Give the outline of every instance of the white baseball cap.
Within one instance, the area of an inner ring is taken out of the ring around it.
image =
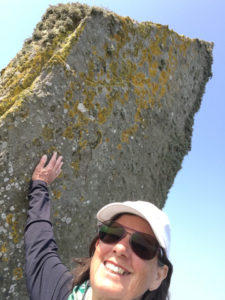
[[[137,201],[113,202],[101,208],[97,213],[97,219],[102,222],[112,219],[116,215],[122,213],[130,213],[141,217],[147,221],[154,232],[155,236],[158,241],[160,246],[165,249],[167,256],[169,256],[170,240],[170,227],[169,220],[166,214],[161,210],[153,204],[149,202],[139,200]]]

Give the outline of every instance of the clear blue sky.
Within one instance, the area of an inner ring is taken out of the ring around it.
[[[225,0],[109,0],[95,1],[80,1],[92,5],[102,6],[124,16],[128,16],[139,21],[151,21],[167,25],[175,31],[186,36],[215,42],[213,54],[214,58],[213,69],[213,77],[207,84],[200,111],[196,114],[192,142],[192,149],[184,159],[181,170],[178,174],[170,191],[165,208],[166,213],[170,216],[172,228],[172,237],[171,260],[174,265],[174,274],[171,288],[172,300],[225,300],[225,294],[225,232],[225,105],[224,97],[225,77]],[[25,39],[31,36],[34,28],[47,8],[49,4],[65,3],[70,1],[26,0],[0,0],[0,69],[6,66],[21,48]]]

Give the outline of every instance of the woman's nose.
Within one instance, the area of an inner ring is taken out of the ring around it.
[[[130,245],[129,242],[129,237],[130,239],[129,235],[127,235],[124,237],[114,245],[113,250],[113,252],[117,254],[118,255],[120,255],[128,257],[130,255],[131,251]]]

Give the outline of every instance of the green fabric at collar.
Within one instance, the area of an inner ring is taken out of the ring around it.
[[[87,281],[85,282],[79,286],[75,286],[73,289],[73,291],[70,295],[67,300],[81,300],[85,299],[83,298],[89,286],[89,282]]]

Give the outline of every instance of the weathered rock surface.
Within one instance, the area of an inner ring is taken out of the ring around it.
[[[23,48],[1,73],[0,86],[0,180],[1,184],[0,191],[0,257],[1,261],[0,284],[0,299],[27,299],[24,276],[23,230],[25,225],[27,204],[27,187],[33,169],[42,154],[51,154],[55,149],[64,156],[64,170],[62,175],[52,186],[52,216],[60,254],[64,262],[69,266],[71,257],[85,254],[89,238],[94,234],[95,212],[104,204],[112,201],[132,199],[150,200],[162,208],[166,200],[167,194],[181,165],[184,156],[190,149],[194,113],[199,109],[205,85],[211,74],[211,56],[212,44],[180,36],[166,27],[148,22],[141,23],[95,8],[73,4],[50,7],[35,30],[32,38],[26,41]]]

